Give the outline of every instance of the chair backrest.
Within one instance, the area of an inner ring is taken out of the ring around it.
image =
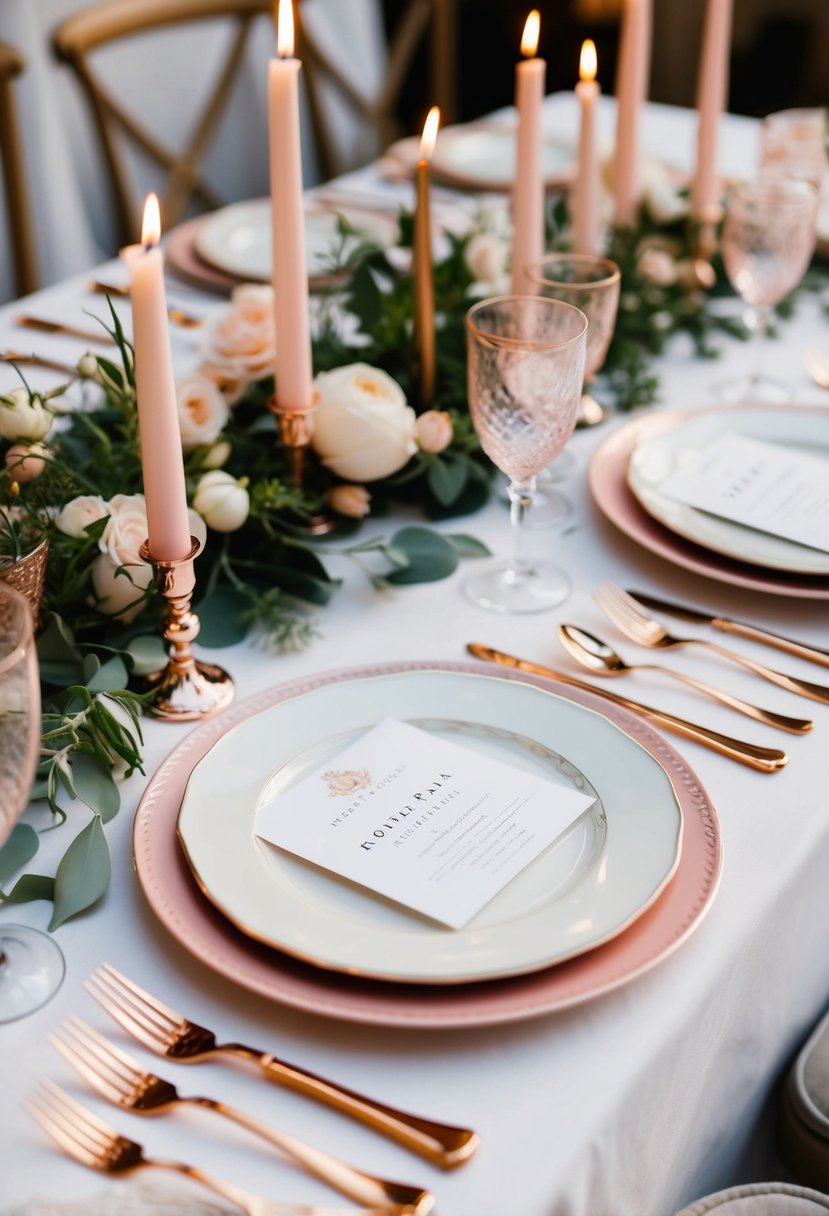
[[[0,41],[0,158],[2,166],[8,225],[17,294],[23,296],[37,287],[37,274],[31,220],[24,175],[21,143],[12,81],[25,69],[25,60],[13,46]]]
[[[137,230],[139,198],[135,197],[124,154],[124,137],[169,175],[161,199],[165,228],[182,220],[192,199],[210,209],[222,203],[204,177],[203,164],[240,71],[254,19],[264,14],[274,17],[274,0],[104,0],[65,19],[52,34],[55,54],[75,72],[89,103],[112,187],[120,241],[134,239]],[[394,111],[415,55],[425,38],[429,38],[432,94],[444,110],[444,121],[450,121],[454,110],[454,37],[456,0],[405,0],[387,51],[379,86],[367,94],[358,70],[355,79],[339,65],[324,36],[326,14],[319,0],[308,0],[308,24],[303,20],[301,0],[296,52],[302,57],[313,137],[325,178],[356,166],[345,159],[338,144],[332,110],[336,108],[371,130],[373,139],[362,160],[371,159],[400,133]],[[183,152],[173,152],[114,93],[92,61],[95,52],[118,40],[163,27],[210,20],[229,19],[235,28],[229,51]]]
[[[222,203],[204,178],[202,164],[243,64],[246,46],[255,17],[273,12],[273,0],[109,0],[68,17],[53,33],[53,46],[57,57],[71,67],[84,89],[99,137],[111,183],[121,243],[134,239],[138,228],[138,199],[133,196],[122,147],[124,135],[168,175],[161,203],[166,226],[171,226],[183,218],[191,199],[197,199],[204,207],[213,208]],[[94,52],[115,41],[164,26],[214,19],[231,19],[235,28],[229,51],[183,151],[175,153],[124,105],[96,70],[90,59]]]

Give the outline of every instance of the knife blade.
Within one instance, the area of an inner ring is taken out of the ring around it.
[[[467,643],[467,650],[476,658],[530,673],[586,691],[645,717],[685,737],[710,748],[720,754],[754,769],[766,773],[780,771],[788,762],[788,755],[781,750],[756,745],[724,735],[686,720],[611,692],[534,662],[525,660],[479,643]]]
[[[818,647],[801,642],[751,624],[670,602],[642,592],[628,589],[628,593],[649,609],[665,612],[691,622],[707,624],[721,632],[764,644],[824,667],[829,667],[829,651]]]

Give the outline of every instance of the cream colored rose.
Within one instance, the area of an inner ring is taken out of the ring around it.
[[[341,484],[332,487],[328,492],[327,498],[329,506],[338,514],[352,518],[362,518],[369,514],[370,508],[371,495],[364,486],[345,484]]]
[[[668,170],[662,163],[650,158],[643,158],[640,165],[640,185],[642,198],[654,220],[660,223],[672,223],[688,213],[688,200],[680,194]]]
[[[56,518],[55,523],[58,529],[67,535],[78,538],[83,536],[86,527],[110,514],[109,504],[101,497],[96,495],[84,495],[77,497],[66,504]]]
[[[42,398],[36,394],[30,396],[26,388],[20,387],[0,396],[0,437],[13,442],[21,440],[39,441],[47,436],[52,426],[53,416],[51,412],[45,405]]]
[[[108,615],[118,614],[121,620],[128,621],[134,618],[145,604],[140,596],[153,579],[152,567],[141,559],[139,552],[140,546],[147,538],[147,522],[144,496],[140,494],[130,495],[114,495],[108,504],[109,518],[99,542],[101,554],[92,565],[92,581],[100,611]]]
[[[453,427],[450,415],[446,411],[428,410],[417,418],[415,426],[415,439],[418,445],[424,452],[436,454],[444,450],[450,445],[453,435]]]
[[[214,470],[207,473],[200,479],[193,500],[194,507],[213,530],[223,532],[235,531],[243,525],[249,514],[250,502],[245,479],[238,481],[230,474],[221,470]]]
[[[187,452],[199,447],[211,444],[216,440],[227,423],[230,415],[228,405],[219,389],[211,379],[196,371],[178,381],[176,385],[177,410],[183,450]]]
[[[221,385],[222,379],[234,388],[265,376],[273,371],[276,347],[273,288],[269,286],[244,284],[234,289],[229,307],[207,326],[203,347],[205,374]]]
[[[504,239],[492,232],[480,232],[473,236],[467,244],[464,253],[464,259],[466,266],[476,283],[483,284],[501,284],[507,275],[509,260],[509,245]]]
[[[5,457],[5,466],[12,477],[19,483],[28,483],[39,477],[45,469],[47,460],[51,455],[50,451],[45,445],[37,443],[27,445],[18,443],[12,445],[7,451]]]
[[[676,282],[677,276],[677,269],[675,260],[667,250],[653,247],[644,250],[637,260],[637,269],[640,276],[650,282],[658,286],[669,286]]]
[[[325,466],[340,477],[358,482],[369,482],[388,476],[402,468],[416,451],[414,439],[415,413],[407,404],[400,386],[385,372],[362,363],[355,363],[316,376],[314,383],[317,409],[314,415],[313,446]]]

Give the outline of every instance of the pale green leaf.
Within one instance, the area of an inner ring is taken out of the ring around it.
[[[28,824],[18,824],[13,828],[10,836],[0,851],[0,884],[4,883],[37,853],[39,845],[39,838],[37,832]]]
[[[96,815],[73,841],[59,864],[55,878],[53,915],[48,927],[51,932],[70,918],[91,906],[104,894],[110,881],[111,865],[109,852],[100,816]]]
[[[109,771],[104,769],[95,757],[83,752],[75,752],[71,758],[72,775],[76,796],[100,816],[104,823],[115,817],[120,805],[120,796],[118,788]]]

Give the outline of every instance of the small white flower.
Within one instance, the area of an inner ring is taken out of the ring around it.
[[[66,504],[57,516],[55,522],[58,529],[67,535],[78,538],[82,537],[87,526],[103,518],[109,514],[110,508],[102,497],[95,495],[83,495],[75,498]]]
[[[216,440],[227,423],[230,415],[228,404],[216,384],[204,374],[193,372],[176,383],[176,396],[179,424],[183,450],[187,452],[201,446],[207,446]]]
[[[645,250],[639,257],[637,261],[637,271],[642,278],[658,286],[664,287],[669,286],[676,282],[677,276],[677,268],[676,261],[667,250],[652,247]]]
[[[100,374],[98,362],[94,355],[90,352],[86,352],[79,360],[76,368],[79,378],[86,380],[91,380],[96,382],[100,382]]]
[[[47,436],[52,426],[53,416],[41,397],[34,393],[30,398],[29,392],[23,387],[13,389],[8,393],[0,395],[0,437],[13,442],[22,440],[39,441]]]
[[[243,525],[249,515],[250,501],[245,479],[238,481],[230,474],[222,470],[213,470],[203,475],[198,484],[193,500],[194,507],[203,518],[209,527],[216,531],[225,532],[235,531]]]
[[[467,268],[477,284],[498,286],[503,283],[508,271],[510,250],[507,241],[492,233],[480,232],[471,237],[464,250],[464,260]]]
[[[314,382],[316,408],[312,443],[323,464],[340,477],[360,483],[373,481],[388,476],[402,468],[417,450],[414,440],[415,413],[407,404],[403,390],[386,372],[362,363],[356,363],[318,374]]]
[[[34,480],[42,474],[46,466],[46,462],[51,454],[49,449],[41,443],[27,444],[16,443],[10,446],[5,455],[5,467],[16,482],[25,484]]]
[[[201,462],[203,468],[210,469],[217,469],[222,467],[230,457],[232,450],[231,444],[226,440],[220,440],[212,445],[207,452],[202,455]]]

